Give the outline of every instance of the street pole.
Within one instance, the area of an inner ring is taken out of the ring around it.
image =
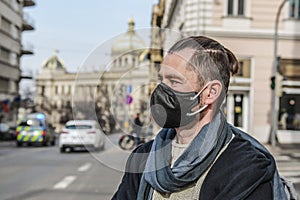
[[[275,147],[276,143],[276,136],[278,128],[278,122],[279,102],[279,98],[277,94],[276,95],[277,91],[274,89],[272,93],[272,116],[271,133],[271,143],[272,147]],[[275,78],[278,71],[278,46],[278,26],[280,14],[283,7],[285,3],[289,1],[290,0],[283,0],[278,9],[276,16],[275,24],[274,37],[274,46],[273,65],[272,74]]]

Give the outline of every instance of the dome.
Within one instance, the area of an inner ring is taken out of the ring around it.
[[[135,23],[133,19],[130,19],[128,23],[128,31],[120,36],[116,39],[112,46],[112,53],[113,55],[120,54],[136,50],[146,48],[145,43],[142,38],[138,36],[135,32],[134,27]]]
[[[57,57],[56,52],[54,52],[54,53],[50,58],[45,61],[44,62],[42,66],[42,69],[57,70],[65,70],[66,68],[63,61]]]

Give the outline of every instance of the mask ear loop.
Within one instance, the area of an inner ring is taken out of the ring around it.
[[[187,113],[186,116],[193,116],[201,112],[205,109],[206,109],[208,105],[205,105],[197,111],[191,113]],[[195,96],[190,98],[190,100],[195,100],[204,90],[205,89],[206,89],[210,82],[208,82]]]
[[[193,116],[201,112],[205,109],[206,109],[208,105],[205,105],[197,111],[191,113],[187,113],[186,116]]]

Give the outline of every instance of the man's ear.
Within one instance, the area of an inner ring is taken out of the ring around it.
[[[205,104],[208,105],[212,104],[217,101],[220,96],[222,92],[223,87],[220,81],[216,80],[212,80],[207,89],[206,95]]]

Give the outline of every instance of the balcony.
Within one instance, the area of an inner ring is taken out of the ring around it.
[[[31,79],[32,80],[33,79],[33,75],[32,71],[28,71],[26,72],[22,71],[22,73],[20,77],[20,79]]]
[[[24,8],[25,7],[27,7],[36,5],[35,0],[22,0]]]
[[[21,49],[21,55],[32,55],[34,53],[33,49],[33,45],[29,43],[24,44],[26,45],[22,44]]]
[[[23,32],[25,30],[34,30],[34,21],[30,16],[29,14],[24,12],[23,15],[23,21],[22,28]]]

